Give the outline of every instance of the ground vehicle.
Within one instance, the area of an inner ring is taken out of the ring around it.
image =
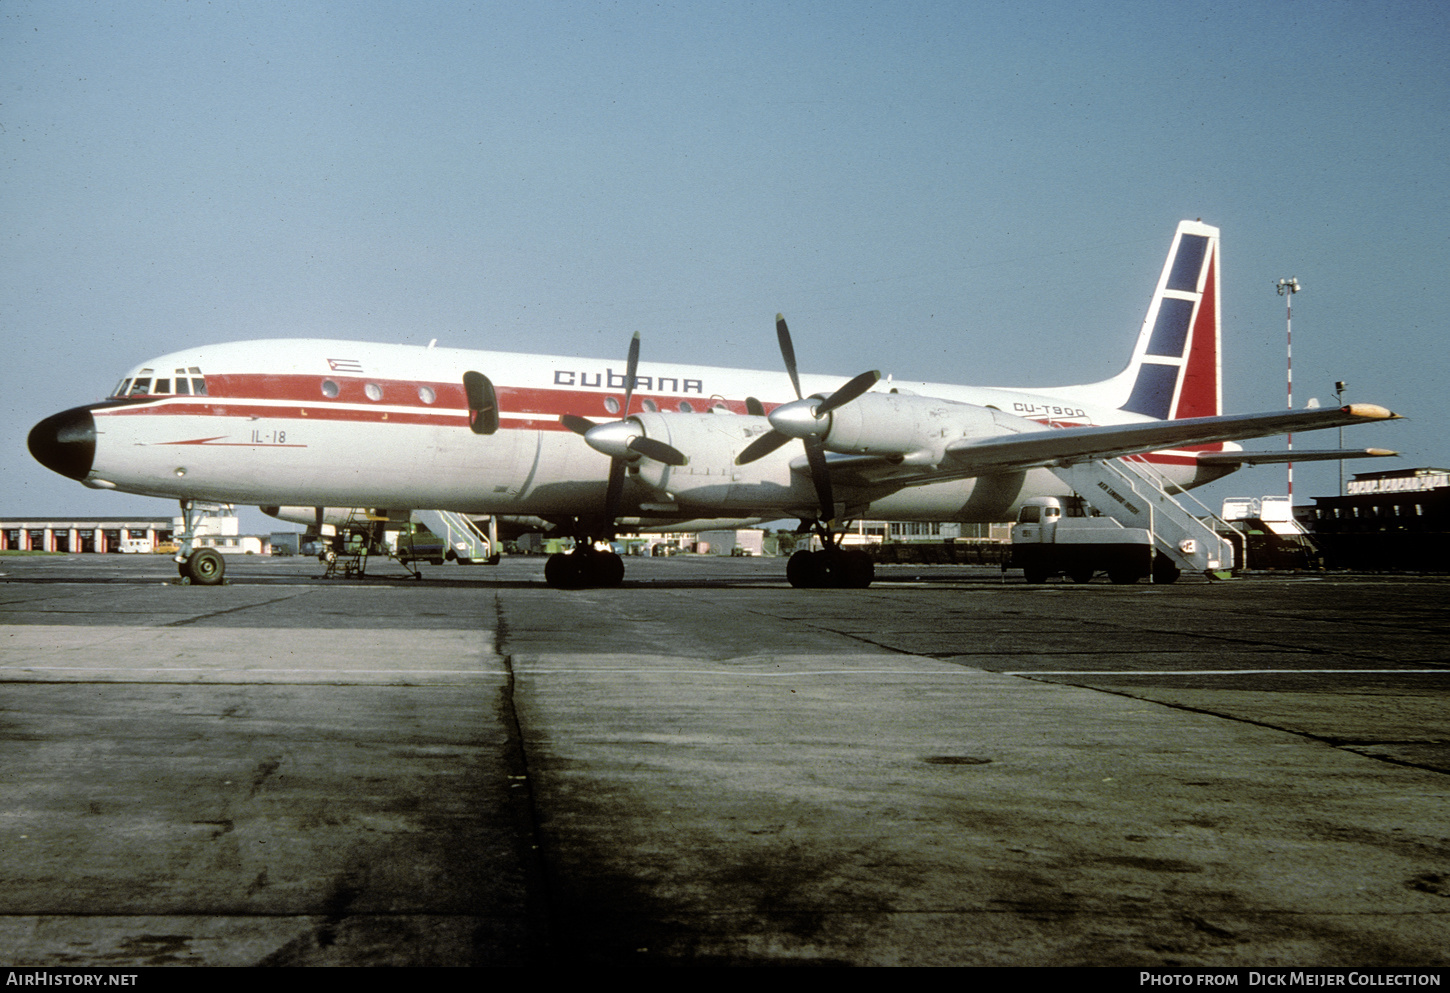
[[[1152,534],[1147,529],[1126,527],[1109,517],[1088,516],[1080,500],[1041,497],[1028,500],[1020,509],[1017,523],[1012,527],[1012,555],[1008,568],[1022,568],[1027,583],[1041,583],[1056,575],[1065,574],[1078,583],[1087,583],[1097,572],[1105,571],[1114,584],[1131,584],[1151,575],[1155,583],[1171,583],[1179,577],[1179,569],[1169,558],[1155,552]]]
[[[418,524],[409,524],[398,536],[395,552],[396,558],[401,562],[406,563],[426,561],[434,565],[442,565],[449,550],[445,540]]]

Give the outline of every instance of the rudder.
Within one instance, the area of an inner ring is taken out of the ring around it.
[[[1219,287],[1219,229],[1196,221],[1181,221],[1178,228],[1127,369],[1116,380],[1132,384],[1126,400],[1119,405],[1120,409],[1159,419],[1174,419],[1222,414]]]

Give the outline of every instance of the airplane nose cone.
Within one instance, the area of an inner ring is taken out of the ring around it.
[[[33,457],[43,465],[55,472],[76,480],[84,480],[91,470],[94,461],[96,434],[94,418],[89,408],[79,407],[46,418],[34,426],[28,435],[28,447]]]

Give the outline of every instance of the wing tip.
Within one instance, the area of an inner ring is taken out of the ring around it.
[[[1369,420],[1404,419],[1402,416],[1380,405],[1367,403],[1357,403],[1344,406],[1342,410],[1353,416]]]

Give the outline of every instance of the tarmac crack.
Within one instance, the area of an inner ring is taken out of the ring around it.
[[[1184,712],[1208,716],[1292,735],[1303,739],[1317,742],[1344,752],[1375,761],[1447,776],[1447,771],[1442,767],[1385,754],[1378,754],[1359,750],[1375,744],[1384,745],[1392,742],[1350,742],[1344,739],[1283,726],[1270,722],[1178,702],[1166,701],[1126,691],[1065,680],[1050,679],[1030,674],[1022,674],[1018,677],[1052,685],[1066,685]]]
[[[186,626],[217,617],[276,604],[305,595],[309,590],[302,592],[259,602],[198,615],[193,617],[166,623],[158,626],[163,627],[175,627]]]
[[[533,789],[523,730],[516,703],[516,678],[512,657],[508,650],[509,627],[501,596],[494,592],[494,648],[502,663],[505,679],[500,689],[500,718],[506,737],[503,755],[508,781],[505,792],[515,818],[516,854],[525,879],[525,914],[529,921],[530,947],[524,954],[525,961],[547,961],[545,957],[556,945],[555,936],[560,932],[550,888],[551,874],[541,841],[542,823]]]

